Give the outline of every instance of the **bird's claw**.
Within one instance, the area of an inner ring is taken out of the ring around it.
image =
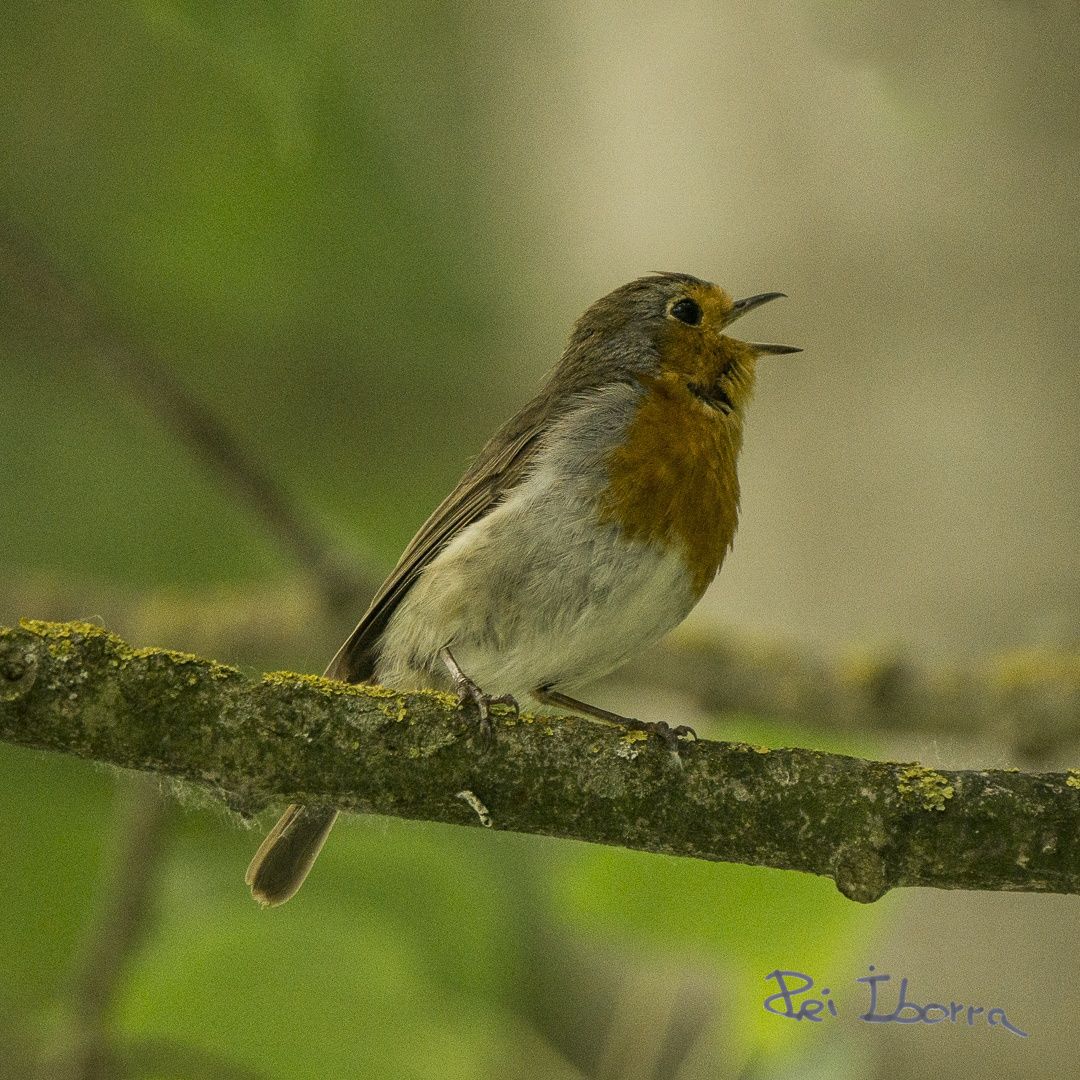
[[[680,725],[673,727],[664,721],[648,722],[626,718],[624,722],[631,728],[658,736],[672,753],[678,755],[680,751],[680,738],[690,737],[697,742],[698,737],[694,729],[687,725]]]
[[[459,703],[462,707],[468,702],[472,702],[478,711],[478,733],[481,746],[486,749],[490,746],[493,740],[493,728],[490,709],[492,705],[500,704],[509,706],[515,719],[520,716],[520,707],[515,697],[509,693],[495,696],[486,693],[470,679],[466,677],[459,681]]]

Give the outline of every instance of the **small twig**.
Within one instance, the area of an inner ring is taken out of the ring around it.
[[[458,792],[456,797],[467,803],[476,813],[481,825],[486,828],[493,828],[493,822],[490,814],[485,806],[473,791],[467,789]]]

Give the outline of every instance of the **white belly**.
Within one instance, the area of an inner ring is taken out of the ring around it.
[[[390,620],[382,639],[376,679],[401,689],[429,686],[448,688],[452,685],[437,653],[448,645],[462,670],[488,694],[511,693],[523,700],[539,686],[570,691],[608,673],[670,630],[687,616],[697,598],[680,552],[650,543],[625,540],[615,525],[597,523],[597,501],[607,482],[606,456],[621,439],[640,398],[641,388],[619,384],[582,399],[582,405],[556,424],[527,476],[498,506],[464,530],[425,568]]]
[[[520,698],[540,686],[571,690],[613,670],[683,620],[696,601],[682,557],[677,551],[623,539],[614,525],[597,525],[591,501],[535,499],[525,490],[464,531],[433,561],[410,591],[388,625],[376,674],[379,681],[395,687],[450,686],[437,654],[448,645],[464,672],[489,694],[511,693]]]

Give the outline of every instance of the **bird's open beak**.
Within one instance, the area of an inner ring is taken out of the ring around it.
[[[735,302],[725,322],[725,327],[732,322],[758,307],[778,298],[785,298],[786,294],[779,292],[768,292],[741,299]],[[760,353],[773,354],[788,354],[804,351],[799,347],[775,344],[747,342],[750,347]]]
[[[777,355],[798,353],[803,351],[802,347],[791,346],[787,345],[768,343],[746,342],[749,347],[759,353]]]

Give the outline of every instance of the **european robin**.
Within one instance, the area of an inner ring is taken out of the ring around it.
[[[562,357],[540,392],[496,432],[455,488],[422,526],[325,674],[352,683],[371,681],[396,689],[450,688],[474,702],[488,731],[490,703],[525,699],[656,732],[672,743],[688,731],[616,716],[566,695],[615,668],[683,621],[718,572],[736,531],[740,496],[736,465],[759,355],[798,352],[796,347],[740,341],[723,332],[734,320],[782,294],[770,292],[735,301],[722,288],[687,274],[660,273],[634,280],[595,302],[578,321]],[[337,816],[333,807],[290,805],[252,859],[246,879],[260,904],[282,904],[299,889]]]

